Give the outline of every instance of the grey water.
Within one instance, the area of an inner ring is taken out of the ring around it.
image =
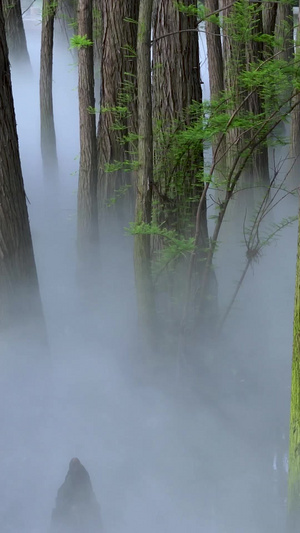
[[[161,352],[151,354],[151,365],[146,362],[144,354],[136,353],[134,340],[137,332],[131,237],[125,236],[117,242],[107,240],[101,243],[97,300],[86,302],[76,284],[76,203],[79,146],[76,60],[71,55],[65,32],[59,24],[56,28],[53,81],[55,118],[60,175],[50,183],[44,179],[40,153],[38,88],[40,37],[40,15],[35,5],[25,15],[25,26],[33,73],[27,77],[13,70],[13,86],[22,164],[36,261],[51,351],[47,380],[38,363],[28,353],[24,339],[24,358],[19,358],[4,341],[1,356],[1,384],[0,533],[47,533],[58,487],[62,484],[71,458],[78,457],[89,472],[95,493],[100,504],[105,533],[170,533],[254,533],[283,532],[285,527],[290,378],[297,227],[291,226],[266,248],[259,261],[250,269],[220,338],[199,341],[190,363],[195,375],[180,382],[166,372]],[[227,220],[215,264],[221,309],[225,307],[245,262],[245,249]],[[272,214],[274,221],[297,212],[297,200],[287,197]]]

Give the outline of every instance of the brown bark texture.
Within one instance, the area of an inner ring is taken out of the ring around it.
[[[153,111],[155,134],[155,193],[160,206],[159,223],[165,221],[167,226],[184,233],[196,211],[197,202],[201,189],[196,177],[203,166],[203,156],[202,147],[200,142],[197,150],[192,149],[183,156],[179,155],[179,160],[174,163],[174,156],[168,160],[168,152],[175,140],[174,134],[190,124],[189,106],[194,102],[202,103],[202,94],[200,74],[198,34],[197,29],[197,18],[180,12],[172,0],[166,0],[162,2],[156,0],[154,12],[153,33]],[[195,5],[195,1],[185,0],[185,6]],[[205,216],[203,220],[205,226]]]
[[[292,157],[299,158],[300,152],[300,94],[293,96],[294,102],[299,104],[293,109],[292,114],[291,137],[291,153]],[[300,0],[299,3],[298,24],[297,35],[295,53],[295,57],[296,61],[300,59],[300,46],[298,45],[300,36],[299,28],[300,22]],[[298,173],[297,175],[297,185],[298,183]]]
[[[207,51],[209,75],[210,97],[213,100],[218,99],[224,90],[223,67],[223,59],[221,38],[219,26],[207,19],[206,24],[206,33]],[[212,13],[219,9],[219,0],[206,0],[207,13]]]
[[[212,22],[208,19],[206,22],[206,34],[207,52],[209,76],[210,98],[211,102],[216,101],[220,98],[224,90],[224,80],[223,69],[224,71],[222,44],[221,39],[221,34],[219,25]],[[222,155],[225,154],[226,146],[225,137],[217,135],[212,144],[213,160],[221,160],[217,167],[219,170],[221,180],[223,177],[223,163],[225,162],[225,158],[221,159]],[[212,13],[219,9],[219,0],[206,0],[207,13]]]
[[[87,46],[81,46],[78,51],[78,84],[79,106],[80,136],[80,159],[78,193],[78,210],[77,237],[79,256],[83,258],[90,255],[91,250],[91,246],[94,246],[98,239],[97,194],[97,155],[95,115],[93,111],[95,106],[93,62],[93,46],[89,45]],[[78,7],[78,34],[92,40],[92,3],[88,0],[79,0]]]
[[[156,0],[154,13],[153,32],[153,93],[154,117],[169,123],[179,118],[184,119],[183,111],[194,101],[201,102],[202,98],[200,79],[198,32],[189,30],[197,30],[197,20],[195,16],[187,16],[179,11],[172,0],[167,0],[163,2]],[[186,0],[182,3],[187,6],[196,4],[190,0]]]
[[[54,122],[52,84],[53,62],[54,21],[56,13],[56,4],[51,0],[43,0],[42,17],[41,45],[40,60],[40,83],[39,87],[40,93],[40,122],[41,150],[45,176],[51,178],[56,177],[58,164],[57,159],[55,126]]]
[[[139,0],[124,0],[116,2],[115,0],[100,0],[102,19],[102,47],[101,70],[101,90],[100,101],[102,110],[100,114],[98,128],[98,149],[99,153],[98,170],[98,202],[102,216],[108,216],[112,211],[115,216],[113,207],[106,208],[117,195],[121,187],[129,187],[124,197],[119,199],[114,205],[116,212],[123,222],[125,215],[128,223],[128,207],[132,206],[132,192],[130,188],[133,183],[133,173],[120,171],[106,173],[106,164],[117,162],[121,163],[136,157],[136,144],[124,141],[123,136],[129,133],[137,134],[137,115],[136,60],[135,54],[137,38],[137,24],[123,20],[126,19],[138,20]],[[116,110],[117,106],[127,107],[128,111],[121,117]]]
[[[0,3],[0,150],[0,286],[0,326],[16,324],[19,320],[24,324],[32,318],[36,321],[36,327],[44,327],[42,309],[39,292],[38,282],[26,204],[26,199],[20,161],[11,83],[7,44],[5,39],[4,22],[1,1]]]
[[[21,4],[21,0],[2,0],[3,10],[5,22],[5,27],[7,42],[9,50],[9,58],[12,63],[21,66],[26,67],[30,66],[30,60],[28,52],[25,33],[22,16]]]
[[[139,16],[137,50],[137,70],[138,92],[138,152],[139,166],[136,184],[136,211],[135,220],[137,224],[150,223],[151,219],[151,208],[153,173],[153,143],[152,120],[151,77],[150,48],[151,24],[153,0],[141,0]],[[150,257],[150,235],[136,234],[134,242],[134,260],[139,322],[143,330],[153,333],[154,321],[154,297],[151,272]]]
[[[224,11],[224,37],[223,41],[225,89],[231,95],[232,105],[231,113],[235,114],[240,109],[239,113],[244,111],[258,114],[262,112],[262,103],[259,95],[256,91],[247,97],[239,81],[239,75],[244,70],[250,69],[252,63],[262,60],[264,56],[263,44],[253,39],[244,40],[239,34],[240,30],[235,17],[235,6]],[[255,150],[253,155],[238,181],[238,188],[250,190],[254,201],[256,196],[256,187],[261,185],[268,186],[269,182],[268,157],[267,146]],[[226,173],[230,173],[235,159],[240,154],[239,161],[235,169],[235,175],[243,164],[243,150],[252,134],[251,129],[246,134],[238,128],[231,128],[226,135],[227,158]],[[250,23],[253,36],[262,33],[263,29],[262,18],[262,12],[260,8],[260,3],[255,3],[256,10],[252,15]],[[240,203],[244,208],[244,195],[240,194],[238,198],[242,198]]]

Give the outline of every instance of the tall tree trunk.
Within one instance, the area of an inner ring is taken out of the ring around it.
[[[200,146],[197,154],[190,150],[187,163],[184,168],[183,157],[178,165],[178,171],[173,178],[171,169],[174,165],[174,159],[167,165],[168,149],[172,144],[172,137],[177,129],[182,129],[190,123],[189,107],[193,101],[202,103],[202,96],[199,61],[198,31],[189,31],[197,29],[197,20],[195,16],[187,16],[179,11],[172,0],[166,0],[162,2],[156,1],[155,7],[153,37],[153,114],[158,135],[155,136],[155,155],[156,169],[155,186],[163,213],[160,213],[169,226],[175,223],[178,230],[184,232],[180,219],[195,215],[195,208],[199,191],[199,184],[196,177],[203,164],[203,152]],[[184,4],[188,7],[196,3],[190,0],[185,0]],[[161,131],[165,132],[162,141],[159,135]],[[185,219],[184,227],[189,223]],[[166,137],[166,145],[163,144]],[[205,226],[205,216],[203,220]]]
[[[119,220],[116,227],[123,226],[132,218],[129,211],[133,211],[132,193],[130,189],[133,183],[133,172],[124,172],[123,168],[114,172],[106,172],[106,165],[117,162],[121,167],[125,160],[132,161],[131,152],[137,151],[136,144],[124,141],[124,135],[130,133],[137,134],[136,75],[136,59],[135,54],[137,38],[137,24],[123,20],[126,18],[134,21],[138,21],[139,0],[123,0],[117,2],[113,0],[100,0],[102,19],[102,47],[101,70],[101,109],[98,127],[98,151],[99,155],[98,168],[98,199],[100,211],[99,216],[104,218],[111,231],[117,213]],[[128,108],[124,113],[117,110],[121,108]]]
[[[1,162],[0,169],[0,327],[2,331],[5,326],[20,325],[25,328],[28,341],[35,336],[45,338],[45,328],[30,230],[20,160],[14,108],[7,46],[4,27],[4,21],[1,1],[0,4],[0,125],[0,158]]]
[[[193,119],[189,108],[193,102],[202,103],[202,96],[199,59],[198,26],[197,18],[180,12],[173,0],[165,0],[164,2],[156,1],[155,6],[153,34],[153,113],[155,128],[154,156],[155,164],[154,189],[156,208],[153,216],[166,228],[175,230],[186,237],[193,236],[198,202],[203,190],[203,183],[199,178],[203,169],[203,148],[201,142],[184,149],[178,145],[177,133],[184,130],[191,124]],[[182,312],[181,306],[187,263],[183,255],[180,261],[171,265],[171,273],[166,268],[166,276],[160,276],[161,288],[165,295],[165,301],[160,299],[164,314],[178,323]],[[202,261],[200,261],[208,242],[206,211],[206,198],[201,205],[200,226],[197,255],[193,279],[194,296],[190,314],[199,319],[199,301],[197,301],[197,291]],[[163,238],[155,238],[152,243],[155,252],[164,246]],[[192,0],[184,0],[185,8],[196,7],[196,2]],[[163,286],[169,285],[168,295]],[[180,305],[175,305],[176,300]]]
[[[28,52],[22,16],[21,5],[21,0],[2,0],[5,22],[5,27],[9,52],[9,58],[12,64],[16,64],[19,68],[21,66],[27,69],[30,64],[30,60]]]
[[[211,102],[219,100],[224,90],[224,82],[223,71],[224,67],[223,62],[223,56],[220,29],[219,25],[207,19],[206,24],[206,40],[207,46],[208,68],[209,76],[210,98]],[[225,136],[221,140],[219,134],[213,143],[212,149],[214,161],[219,160],[225,152],[226,148]],[[206,6],[208,13],[213,13],[219,9],[219,0],[206,0]],[[224,166],[221,161],[218,166],[222,177],[222,166]],[[226,158],[224,156],[223,162],[224,164]],[[218,153],[215,152],[217,148]]]
[[[41,150],[45,176],[51,178],[55,178],[58,170],[58,166],[56,146],[56,140],[54,119],[53,110],[52,82],[53,62],[53,49],[54,21],[56,13],[57,5],[53,0],[43,0],[42,17],[41,45],[40,62],[40,121],[41,143]]]
[[[293,346],[292,374],[291,377],[291,396],[290,419],[289,461],[288,486],[288,533],[295,533],[299,531],[300,515],[300,217],[299,215],[298,238],[297,253],[296,276],[294,311]]]
[[[97,155],[95,115],[93,111],[89,112],[89,108],[94,109],[95,105],[93,64],[93,45],[82,45],[78,51],[78,83],[79,105],[80,133],[80,160],[78,194],[78,212],[77,235],[79,258],[82,261],[89,260],[93,249],[98,241],[97,192]],[[92,3],[88,0],[79,0],[78,7],[78,32],[80,36],[86,36],[91,42],[92,38]]]
[[[298,105],[293,109],[292,114],[291,139],[291,154],[293,158],[298,158],[300,154],[300,94],[297,94],[294,98],[295,103],[298,102]],[[300,49],[299,42],[300,34],[299,30],[300,18],[300,2],[299,0],[298,25],[296,42],[295,55],[295,60],[299,62],[300,56]],[[298,183],[298,174],[297,176],[297,185]]]
[[[283,60],[288,61],[293,57],[294,50],[293,37],[294,26],[293,21],[293,7],[291,3],[279,2],[278,4],[276,17],[275,30],[275,35],[277,40],[281,41],[280,45],[275,46],[275,52],[278,52],[278,57]]]
[[[246,38],[239,24],[235,5],[225,11],[224,36],[223,46],[225,61],[225,84],[226,92],[232,96],[232,108],[230,112],[234,115],[238,109],[239,114],[250,112],[256,115],[262,113],[262,102],[257,91],[251,92],[245,100],[245,94],[239,80],[239,76],[242,71],[250,69],[253,64],[262,60],[264,56],[263,45],[255,37],[263,32],[261,4],[257,2],[251,5],[252,10],[248,10],[248,3],[240,4],[238,9],[242,8],[246,23],[251,31],[246,33]],[[255,206],[256,200],[261,198],[261,186],[268,187],[269,183],[268,156],[267,147],[259,147],[254,153],[238,181],[236,189],[242,191],[238,193],[237,209],[243,218],[246,208],[250,217]],[[238,153],[242,153],[243,149],[251,135],[252,130],[242,134],[240,128],[231,128],[226,136],[227,154],[227,174],[231,170],[233,162]],[[242,156],[236,168],[236,172],[243,163]]]
[[[141,0],[138,23],[137,58],[138,109],[138,154],[139,166],[136,187],[136,211],[135,220],[137,224],[147,223],[151,222],[151,210],[153,175],[153,143],[152,120],[151,77],[150,44],[153,0]],[[137,233],[134,242],[134,260],[139,322],[142,330],[148,332],[150,336],[153,331],[155,316],[154,300],[150,261],[150,236]]]

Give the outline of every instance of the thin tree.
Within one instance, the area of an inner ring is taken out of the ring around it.
[[[224,90],[224,72],[223,55],[221,37],[220,25],[213,21],[208,17],[205,24],[206,32],[207,55],[208,63],[210,98],[211,101],[215,101],[219,100]],[[208,13],[213,13],[219,9],[219,0],[206,0],[206,6]],[[219,154],[225,153],[226,148],[225,139],[224,137],[219,148]],[[216,145],[217,147],[220,137],[217,135],[212,147],[213,153],[213,157],[215,157]],[[221,164],[218,165],[222,174]],[[216,15],[216,16],[218,20],[218,15]]]
[[[78,84],[79,106],[80,136],[80,160],[79,173],[78,196],[77,238],[79,257],[83,261],[90,258],[91,252],[98,240],[97,194],[97,161],[96,128],[94,108],[95,106],[94,83],[93,56],[92,29],[92,2],[89,0],[79,0],[78,5],[78,36],[74,36],[74,42],[78,49]]]
[[[53,109],[52,81],[53,65],[53,47],[54,23],[57,7],[57,3],[52,0],[43,0],[42,15],[41,47],[40,56],[40,121],[41,149],[45,176],[52,178],[56,177],[58,166],[56,144],[56,139]]]
[[[139,165],[136,186],[136,201],[135,220],[138,225],[150,223],[151,218],[153,175],[153,143],[152,120],[151,79],[151,60],[150,56],[151,36],[151,24],[153,0],[141,0],[140,4],[138,24],[137,57],[138,110],[138,157]],[[143,330],[152,333],[155,321],[155,308],[150,261],[150,234],[136,233],[134,241],[134,259],[135,275],[139,321]]]
[[[25,327],[33,324],[34,334],[32,328],[26,331],[28,336],[35,335],[45,338],[45,328],[30,230],[23,179],[22,175],[11,84],[11,80],[2,6],[0,1],[0,80],[1,84],[0,99],[0,206],[0,327],[2,331],[5,326],[11,326],[20,323]]]
[[[300,107],[298,104],[294,109],[292,113],[291,139],[291,153],[293,157],[298,158],[300,154]],[[300,3],[299,1],[298,24],[296,41],[295,54],[295,58],[297,62],[300,57],[300,41],[299,43],[300,35],[299,29],[300,19]],[[297,95],[295,90],[294,101],[300,103],[300,98],[299,94]]]
[[[28,52],[21,7],[21,0],[2,0],[5,23],[5,27],[7,38],[7,42],[9,50],[9,58],[13,65],[21,66],[26,68],[30,67],[30,60]]]

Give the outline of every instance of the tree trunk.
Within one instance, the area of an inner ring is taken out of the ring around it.
[[[156,1],[154,18],[153,39],[153,116],[155,121],[154,154],[155,165],[154,186],[156,208],[152,218],[166,228],[174,230],[188,238],[193,235],[199,198],[203,190],[203,183],[199,178],[203,170],[203,150],[202,141],[183,148],[177,140],[178,134],[192,124],[193,118],[190,112],[190,107],[193,102],[201,104],[202,95],[199,60],[198,23],[196,16],[189,16],[179,11],[173,0],[165,0],[164,2]],[[185,290],[185,284],[187,264],[186,258],[184,254],[176,259],[159,279],[159,291],[166,296],[160,299],[163,314],[177,326],[181,319],[183,294]],[[208,243],[208,237],[206,213],[206,198],[201,205],[200,225],[197,255],[193,277],[193,302],[190,306],[190,316],[196,317],[197,324],[199,317],[199,301],[197,301],[197,290],[201,268],[204,250]],[[165,247],[165,239],[154,237],[153,242],[153,249],[155,253]],[[196,7],[196,1],[185,0],[183,5],[187,8],[192,6]],[[199,105],[199,114],[203,113]]]
[[[51,0],[43,0],[42,17],[41,45],[40,62],[40,118],[41,150],[45,176],[51,178],[55,178],[58,170],[58,165],[56,147],[56,140],[54,119],[53,110],[52,83],[53,59],[53,49],[54,21],[57,9],[56,4]]]
[[[292,114],[291,139],[291,154],[293,158],[298,158],[300,154],[300,94],[293,97],[294,103],[298,102],[298,105],[293,109]],[[299,62],[300,56],[300,48],[298,45],[300,32],[297,28],[297,33],[295,55],[295,60]],[[300,1],[299,1],[298,24],[298,28],[300,23]],[[298,185],[298,173],[296,177]]]
[[[300,215],[299,217],[298,238],[295,293],[294,312],[293,345],[292,376],[291,374],[291,396],[290,419],[289,463],[288,486],[288,533],[295,533],[299,531],[300,515]]]
[[[78,53],[78,83],[79,105],[80,133],[80,160],[78,194],[78,212],[77,235],[79,258],[83,261],[90,259],[92,250],[98,241],[98,231],[97,200],[96,196],[97,188],[97,165],[96,134],[95,115],[93,111],[95,106],[93,63],[93,45],[84,45],[79,48]],[[92,41],[92,3],[88,0],[79,0],[78,7],[78,34]]]
[[[137,38],[137,24],[123,20],[126,18],[137,21],[138,17],[139,0],[124,0],[116,2],[115,0],[100,0],[102,17],[102,47],[101,70],[101,109],[98,127],[98,151],[99,155],[98,168],[98,200],[100,211],[99,216],[106,219],[106,225],[111,229],[115,222],[116,213],[119,219],[117,226],[124,226],[133,215],[133,195],[130,189],[133,183],[133,172],[124,172],[122,165],[126,159],[130,165],[131,159],[136,157],[137,143],[125,141],[123,137],[129,133],[137,134],[136,71],[136,59],[135,54]],[[122,168],[111,173],[106,171],[106,165],[116,162]],[[125,112],[118,112],[122,107]]]
[[[210,95],[210,102],[218,101],[224,90],[224,82],[223,71],[224,67],[223,62],[223,56],[220,29],[219,25],[207,20],[206,23],[206,36],[208,65],[209,79]],[[221,158],[222,154],[225,154],[226,147],[225,136],[220,141],[220,135],[218,135],[212,145],[213,161]],[[206,0],[206,5],[208,13],[212,13],[219,9],[219,0]],[[223,175],[222,168],[224,166],[220,160],[218,167],[220,170],[221,176]],[[225,161],[225,156],[223,159],[223,164]],[[215,152],[218,147],[218,153]]]
[[[193,101],[202,102],[199,61],[199,51],[197,27],[197,20],[195,16],[187,16],[179,11],[172,0],[165,0],[164,2],[156,1],[154,13],[153,34],[153,105],[155,119],[171,125],[177,119],[185,120],[184,112]],[[184,5],[188,6],[195,5],[195,1],[185,0]]]
[[[14,108],[13,102],[7,44],[5,36],[4,21],[1,2],[0,3],[0,79],[1,83],[0,100],[0,158],[1,162],[0,169],[0,327],[2,331],[5,326],[21,325],[27,335],[27,339],[39,337],[45,339],[45,328],[42,309],[30,230],[20,160]]]
[[[21,0],[2,0],[5,23],[5,28],[9,53],[9,58],[12,64],[28,69],[30,66],[30,60],[28,52],[22,16],[21,5]]]
[[[153,175],[153,143],[152,120],[151,81],[151,66],[150,53],[151,23],[153,0],[140,0],[140,7],[138,25],[137,56],[138,113],[138,154],[139,166],[136,187],[136,211],[135,220],[137,224],[149,223],[151,219],[151,210]],[[134,242],[134,260],[139,322],[142,330],[148,332],[150,336],[153,332],[155,312],[152,280],[150,264],[150,235],[136,234]]]
[[[278,3],[276,18],[275,29],[275,35],[277,40],[281,41],[280,46],[275,46],[275,53],[278,53],[278,58],[288,61],[293,57],[294,50],[293,37],[294,26],[293,21],[293,9],[292,4],[283,2]]]
[[[193,101],[201,103],[202,99],[199,59],[198,31],[188,31],[197,29],[197,20],[195,16],[187,16],[179,11],[172,0],[166,0],[162,2],[156,2],[154,20],[153,41],[153,113],[157,134],[155,138],[155,189],[158,193],[157,200],[160,204],[160,222],[165,221],[168,227],[174,227],[183,233],[188,224],[187,218],[195,216],[197,199],[199,194],[199,185],[196,176],[203,165],[203,153],[201,145],[196,153],[192,148],[188,154],[181,155],[179,164],[174,165],[174,156],[168,162],[168,153],[172,144],[175,132],[190,124],[189,107]],[[196,3],[190,0],[185,0],[184,4],[188,7]],[[207,224],[204,216],[203,223]],[[184,161],[185,156],[188,160]]]

